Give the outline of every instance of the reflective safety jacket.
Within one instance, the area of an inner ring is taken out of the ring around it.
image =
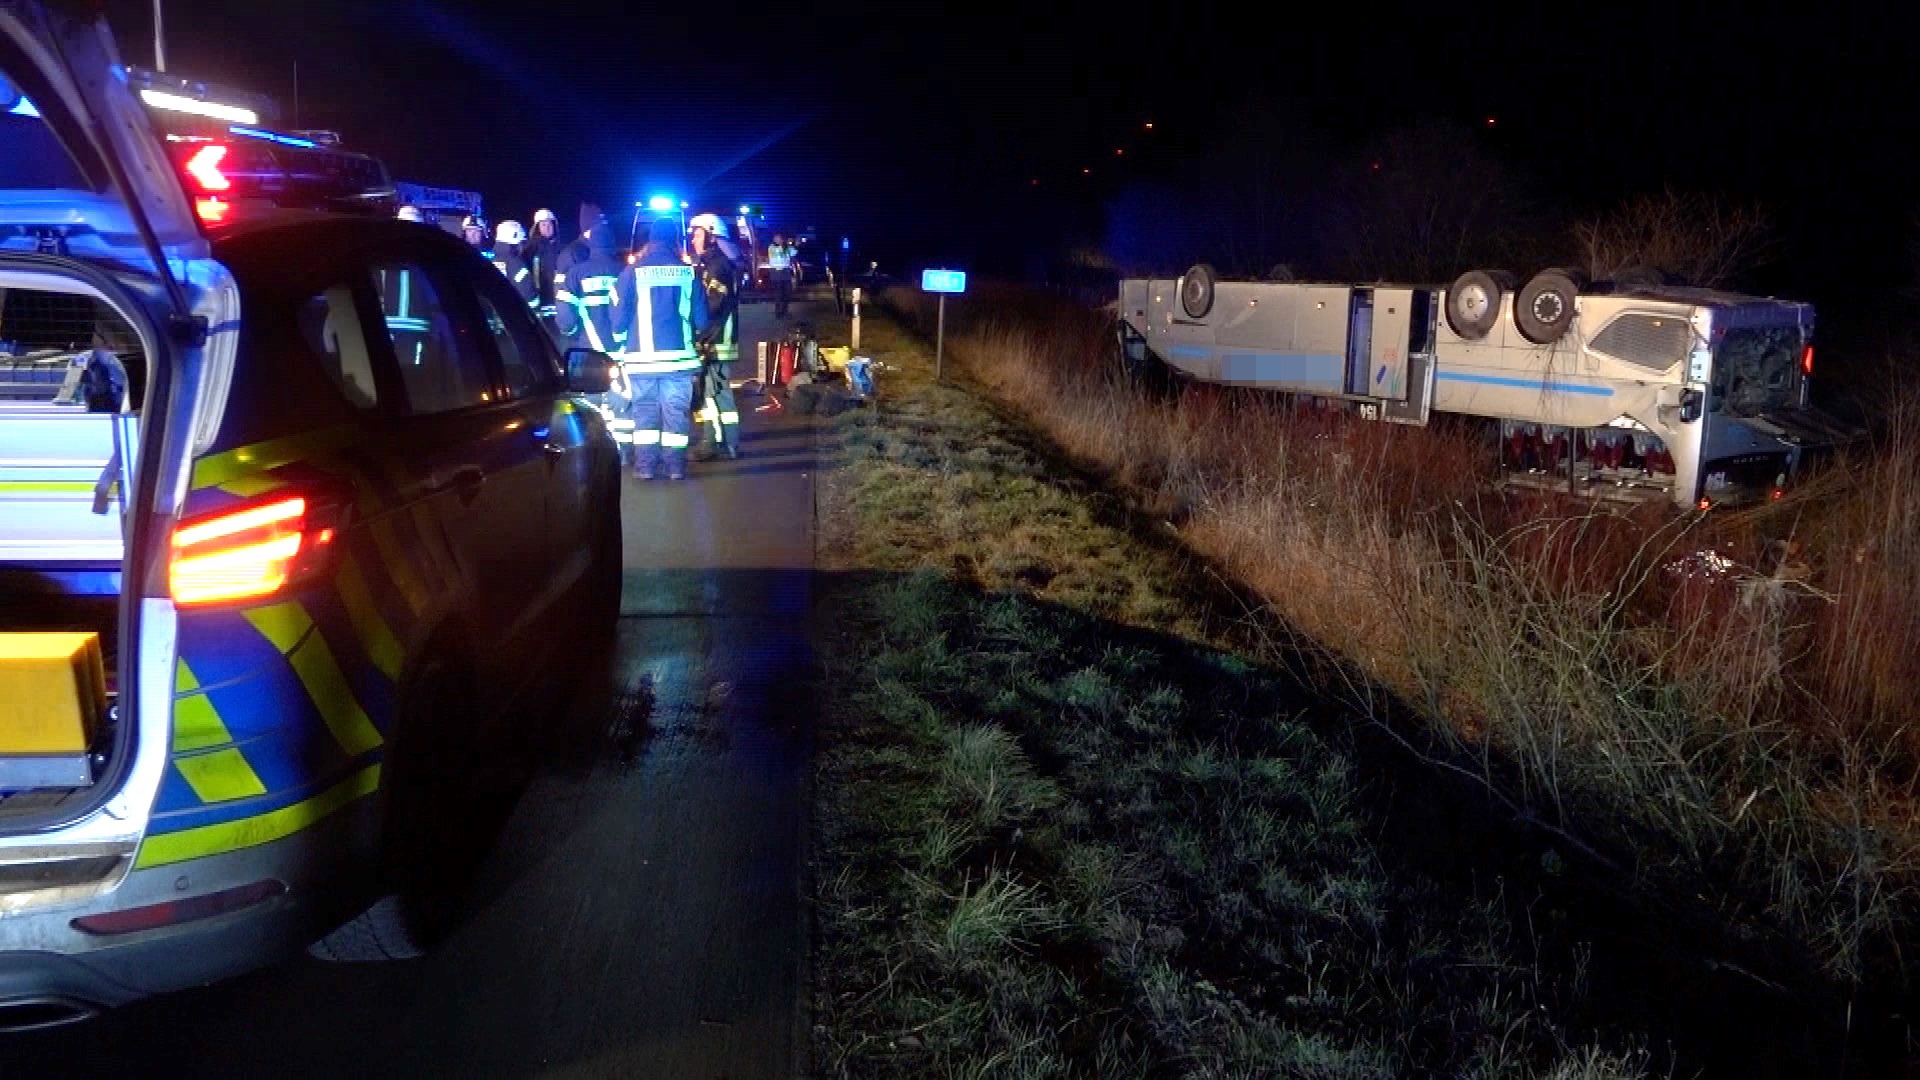
[[[556,238],[549,239],[536,233],[522,250],[524,259],[531,269],[541,314],[546,315],[554,314],[554,279],[563,255],[573,246]]]
[[[645,256],[640,263],[623,269],[615,288],[616,337],[621,343],[620,361],[623,373],[632,376],[696,370],[701,364],[695,352],[692,326],[695,286],[695,270],[669,252]]]
[[[555,295],[559,330],[570,338],[573,347],[585,347],[608,353],[616,352],[617,340],[614,332],[618,321],[614,309],[617,298],[615,288],[624,267],[611,249],[609,239],[600,235],[611,232],[602,226],[589,240],[587,258],[576,261],[571,260],[555,274]]]
[[[729,364],[738,358],[737,329],[738,307],[738,284],[734,264],[720,251],[711,247],[705,254],[695,258],[693,264],[697,284],[692,323],[697,347],[716,363]]]
[[[792,269],[797,250],[793,245],[785,244],[771,245],[768,250],[768,265],[771,270],[779,271]]]
[[[510,247],[499,252],[493,263],[507,278],[523,301],[527,303],[530,309],[537,311],[539,307],[539,298],[532,268],[520,253]]]

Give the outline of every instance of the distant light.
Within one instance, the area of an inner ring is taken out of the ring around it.
[[[1485,118],[1485,123],[1487,127],[1495,127],[1497,122],[1496,117],[1490,115]]]
[[[1382,163],[1376,161],[1372,163],[1371,168],[1374,171],[1381,171],[1382,167]]]
[[[1090,175],[1092,170],[1089,168],[1083,168],[1081,171],[1083,175]]]
[[[254,111],[242,107],[202,101],[151,89],[142,89],[141,97],[146,104],[154,108],[203,116],[245,125],[257,125],[258,117]]]
[[[1124,156],[1124,148],[1116,148],[1114,152],[1116,156]]]
[[[671,211],[674,207],[674,201],[672,197],[665,195],[655,195],[648,200],[648,207],[655,212],[664,213]]]
[[[1147,131],[1154,131],[1155,126],[1151,121],[1144,123],[1143,128]]]
[[[285,145],[303,148],[316,148],[318,144],[311,140],[281,134],[261,129],[236,124],[229,127],[229,133],[245,137],[270,141]]]
[[[1030,181],[1030,186],[1037,187],[1040,182],[1038,178],[1031,178]]]
[[[751,214],[751,207],[747,205],[742,205],[739,209],[739,214],[743,216]]]

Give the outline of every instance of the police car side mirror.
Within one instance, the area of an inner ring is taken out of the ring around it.
[[[566,353],[567,388],[569,392],[585,394],[603,394],[610,390],[618,365],[611,357],[601,351],[585,348],[571,348]]]

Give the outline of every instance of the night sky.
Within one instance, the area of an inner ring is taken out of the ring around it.
[[[1915,191],[1912,149],[1920,135],[1920,47],[1885,18],[1827,3],[1776,16],[1757,6],[1715,12],[1617,4],[1427,5],[1415,16],[1381,5],[1276,6],[1273,16],[1185,13],[1178,4],[970,6],[943,14],[903,13],[905,5],[673,6],[531,0],[509,4],[427,0],[167,0],[170,68],[270,92],[290,111],[298,62],[300,125],[340,130],[349,144],[383,156],[397,177],[481,190],[494,220],[551,204],[569,224],[581,197],[630,214],[633,200],[666,190],[717,210],[756,202],[780,225],[813,225],[900,269],[941,260],[988,270],[1019,267],[1022,252],[1102,227],[1104,206],[1148,180],[1174,184],[1236,137],[1233,118],[1253,102],[1297,120],[1296,138],[1337,157],[1394,127],[1452,121],[1527,180],[1541,205],[1572,214],[1666,183],[1767,200],[1785,240],[1770,283],[1822,300],[1856,282],[1887,284],[1910,277]],[[108,6],[130,62],[151,61],[148,0],[111,0]],[[1176,189],[1161,213],[1182,214]]]

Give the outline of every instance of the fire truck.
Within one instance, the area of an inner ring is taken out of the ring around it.
[[[1661,499],[1696,509],[1777,498],[1808,449],[1845,440],[1853,433],[1810,406],[1815,312],[1805,303],[1665,284],[1585,281],[1572,270],[1544,270],[1519,286],[1502,272],[1470,271],[1446,286],[1228,281],[1202,263],[1176,279],[1128,279],[1119,285],[1120,346],[1130,369],[1158,368],[1195,381],[1268,389],[1349,405],[1366,419],[1425,426],[1436,413],[1482,418],[1497,426],[1506,476],[1518,484],[1630,501]]]

